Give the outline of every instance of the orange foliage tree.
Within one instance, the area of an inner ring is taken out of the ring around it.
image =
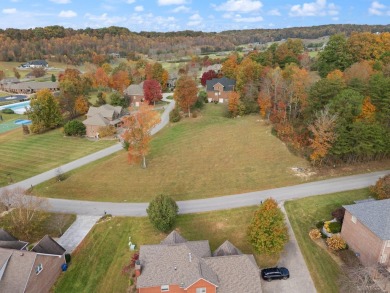
[[[190,76],[184,75],[180,77],[176,83],[176,86],[174,92],[174,98],[175,100],[178,104],[181,109],[188,112],[189,117],[191,116],[191,112],[190,110],[191,108],[195,103],[197,99],[197,93],[198,91],[196,83]]]
[[[111,86],[116,90],[121,93],[129,86],[131,82],[130,79],[128,72],[123,70],[119,70],[118,72],[114,73],[111,77]]]
[[[134,114],[127,116],[123,119],[123,127],[125,131],[122,136],[128,153],[128,160],[130,164],[135,163],[141,162],[142,167],[146,169],[146,156],[149,152],[149,147],[152,136],[151,131],[160,121],[160,114],[156,111],[150,106],[142,104]]]
[[[259,94],[258,98],[258,102],[260,109],[260,115],[264,118],[265,118],[269,119],[269,115],[271,107],[272,107],[271,98],[269,94],[265,91],[261,91]]]
[[[80,96],[76,99],[75,104],[75,110],[81,115],[86,114],[89,108],[88,100],[85,97],[81,96]]]
[[[308,128],[312,134],[314,138],[309,138],[310,143],[310,147],[313,151],[310,156],[311,160],[315,162],[320,161],[328,154],[328,152],[336,138],[335,128],[337,119],[337,115],[329,113],[329,108],[325,106],[325,109],[316,114],[316,120]]]
[[[101,86],[103,87],[107,87],[109,84],[109,77],[106,73],[103,68],[99,67],[96,71],[94,77],[94,86],[97,87]]]
[[[365,97],[363,101],[362,110],[360,114],[357,118],[357,120],[362,120],[366,121],[373,122],[375,118],[376,107],[372,104],[371,99],[368,95],[367,97]]]
[[[230,92],[228,96],[228,109],[232,117],[236,117],[237,116],[239,112],[240,96],[237,92],[233,91],[234,92]]]

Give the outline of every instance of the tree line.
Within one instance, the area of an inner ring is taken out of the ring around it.
[[[32,29],[10,29],[0,30],[0,41],[2,45],[0,51],[0,61],[12,61],[23,62],[35,59],[45,59],[62,62],[69,64],[79,64],[92,61],[94,54],[105,55],[116,52],[125,57],[134,58],[134,54],[145,54],[157,59],[162,58],[169,59],[187,56],[200,53],[202,49],[209,51],[216,51],[233,50],[239,45],[249,43],[263,43],[290,38],[306,38],[311,39],[338,33],[349,35],[353,32],[381,32],[390,31],[390,25],[327,25],[309,27],[277,29],[264,29],[248,30],[226,31],[218,33],[213,32],[209,33],[192,31],[172,32],[165,33],[147,32],[135,33],[126,28],[112,26],[107,28],[95,29],[90,28],[80,29],[65,28],[61,26],[40,27]]]

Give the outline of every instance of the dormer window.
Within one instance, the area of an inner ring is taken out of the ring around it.
[[[39,264],[35,267],[35,272],[37,276],[43,269],[43,266],[41,263]]]

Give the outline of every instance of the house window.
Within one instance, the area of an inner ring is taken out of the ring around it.
[[[43,265],[42,264],[38,264],[35,269],[36,274],[38,275],[43,269]]]
[[[357,220],[355,216],[352,216],[351,219],[352,222],[355,223],[356,223]]]
[[[196,288],[196,293],[206,293],[206,288]]]
[[[215,92],[215,96],[218,96],[218,92]]]
[[[168,292],[169,290],[169,285],[162,285],[161,288],[161,292]]]

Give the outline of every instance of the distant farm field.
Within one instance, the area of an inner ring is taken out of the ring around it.
[[[0,165],[0,186],[4,186],[33,176],[49,170],[112,145],[115,142],[102,140],[95,142],[80,138],[64,137],[60,129],[55,130],[39,135],[23,135],[21,128],[17,129],[0,135],[0,152],[1,156]]]
[[[144,170],[138,165],[128,165],[125,150],[113,155],[70,172],[65,181],[59,182],[52,180],[37,186],[35,190],[36,194],[49,197],[104,201],[112,201],[145,202],[161,193],[167,194],[178,200],[213,197],[298,184],[306,181],[294,174],[293,167],[308,168],[309,164],[305,159],[292,155],[281,141],[271,134],[271,127],[264,124],[258,115],[249,116],[233,119],[222,116],[225,109],[224,105],[207,104],[199,118],[185,120],[167,127],[153,138],[151,146],[151,152],[147,159],[148,167]]]

